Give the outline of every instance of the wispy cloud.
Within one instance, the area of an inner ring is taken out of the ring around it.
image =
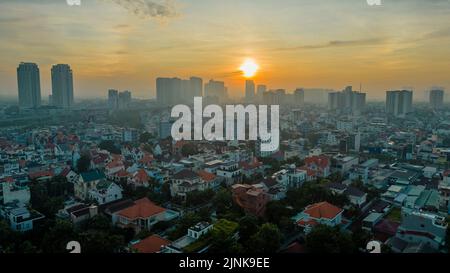
[[[174,0],[166,0],[158,2],[157,0],[103,0],[108,2],[112,2],[126,9],[130,12],[141,18],[146,19],[166,19],[176,17],[178,14]]]
[[[275,50],[280,51],[287,51],[304,50],[323,49],[327,48],[344,47],[365,46],[369,46],[381,44],[385,43],[387,39],[383,38],[368,38],[370,39],[350,40],[335,40],[322,44],[317,44],[301,45],[292,47],[278,48]]]

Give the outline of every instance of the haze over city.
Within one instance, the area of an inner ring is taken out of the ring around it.
[[[450,1],[445,0],[425,1],[413,0],[383,1],[383,6],[370,6],[364,0],[338,1],[287,0],[283,1],[268,0],[252,1],[248,0],[210,1],[197,0],[147,1],[153,5],[132,6],[121,0],[83,0],[81,6],[68,6],[64,0],[16,1],[5,0],[0,3],[0,29],[2,60],[0,64],[0,93],[2,97],[17,97],[16,68],[20,62],[33,62],[39,64],[43,98],[51,93],[50,68],[57,63],[70,64],[74,74],[75,99],[96,97],[105,98],[108,89],[114,88],[132,91],[135,98],[151,98],[155,96],[155,78],[200,76],[205,81],[212,79],[225,81],[231,96],[244,96],[245,78],[240,68],[249,57],[259,66],[251,78],[258,84],[265,84],[270,88],[284,88],[290,93],[298,87],[342,90],[346,85],[353,85],[357,90],[361,84],[369,99],[384,100],[386,90],[409,88],[418,93],[414,100],[422,99],[422,92],[436,86],[446,89],[450,86],[448,71],[450,60],[450,28],[448,24]]]

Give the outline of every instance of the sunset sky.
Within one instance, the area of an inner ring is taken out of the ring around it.
[[[419,93],[435,85],[450,89],[450,0],[382,0],[383,6],[369,6],[365,0],[174,0],[82,0],[82,6],[68,6],[65,0],[0,0],[0,95],[17,97],[16,68],[21,61],[38,63],[41,73],[42,96],[46,97],[50,92],[50,67],[57,63],[68,63],[74,71],[75,97],[105,97],[109,88],[132,91],[134,97],[149,98],[155,95],[155,78],[200,76],[206,81],[212,79],[225,81],[233,95],[243,95],[244,77],[236,71],[248,57],[254,59],[260,68],[254,79],[257,84],[267,84],[269,88],[284,88],[291,91],[297,87],[321,87],[341,90],[347,85],[358,87],[361,83],[370,100],[384,98],[385,90],[411,87]]]

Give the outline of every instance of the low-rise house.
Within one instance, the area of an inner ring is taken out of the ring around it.
[[[12,177],[8,177],[2,182],[0,182],[0,204],[4,204],[14,202],[18,202],[22,204],[28,204],[30,201],[30,190],[28,186],[24,186],[17,183]]]
[[[309,233],[315,226],[319,224],[331,226],[333,227],[342,224],[342,219],[343,209],[335,206],[327,202],[320,202],[307,206],[302,212],[295,216],[293,218],[297,225],[303,228],[305,233]]]
[[[168,245],[166,245],[162,251],[164,253],[182,253],[185,248],[198,240],[203,236],[204,236],[209,233],[212,228],[213,228],[213,225],[207,222],[200,222],[195,225],[189,228],[188,227],[188,231],[186,235],[176,240],[172,243]]]
[[[239,163],[239,167],[241,168],[242,173],[245,177],[250,178],[258,174],[263,175],[264,171],[263,163],[261,162],[259,162],[256,158],[250,162],[242,161]]]
[[[161,253],[165,247],[171,244],[172,242],[155,234],[154,234],[144,239],[132,242],[130,247],[132,252],[143,253]]]
[[[139,170],[133,173],[128,179],[128,183],[134,185],[132,186],[136,188],[139,187],[148,187],[149,185],[150,176],[148,174],[144,169],[139,169]]]
[[[105,180],[100,182],[94,187],[96,188],[89,190],[89,195],[90,199],[94,200],[100,205],[122,199],[122,191],[123,191],[121,187],[115,183],[110,181]]]
[[[321,178],[325,178],[329,176],[330,174],[330,161],[328,157],[321,155],[319,156],[314,156],[306,157],[304,160],[305,164],[304,166],[305,170],[309,170],[313,172],[315,176],[316,177]]]
[[[238,184],[232,185],[232,193],[234,202],[244,209],[245,212],[258,216],[263,216],[266,208],[266,204],[270,201],[270,197],[268,193],[261,187],[257,187],[254,185]]]
[[[242,171],[237,162],[232,161],[228,161],[224,163],[216,170],[216,172],[217,176],[222,177],[224,178],[226,183],[229,185],[235,184],[236,183],[240,183],[242,180]]]
[[[45,216],[37,211],[30,209],[20,204],[15,203],[11,203],[1,207],[0,212],[1,217],[7,220],[12,230],[22,232],[29,231],[33,229],[36,221],[43,219]]]
[[[428,212],[424,212],[416,210],[406,209],[402,209],[402,222],[397,231],[396,237],[409,243],[423,243],[436,250],[440,250],[445,244],[447,225],[445,218],[436,214]]]
[[[73,225],[77,225],[81,223],[98,215],[98,207],[95,205],[89,205],[82,203],[72,201],[68,201],[63,209],[59,210],[56,216],[61,219],[65,219],[71,221]]]
[[[329,183],[327,186],[333,193],[338,194],[343,194],[347,196],[352,204],[358,207],[361,207],[367,200],[367,193],[364,192],[355,187],[351,186],[348,186],[342,183]]]
[[[342,175],[346,174],[350,171],[352,167],[358,165],[359,161],[358,157],[340,155],[340,154],[334,157],[333,158],[333,168]]]
[[[444,171],[444,176],[443,180],[439,182],[438,189],[440,196],[440,209],[450,214],[450,179],[449,174],[450,176],[450,171],[446,171],[445,173]]]
[[[97,170],[86,172],[80,174],[78,181],[74,184],[74,196],[82,200],[86,200],[89,196],[89,192],[96,189],[97,184],[101,182],[106,180],[106,177],[104,173],[100,171]]]
[[[150,230],[157,223],[163,221],[168,221],[173,219],[179,216],[179,213],[167,209],[159,206],[150,201],[148,198],[143,198],[133,202],[133,205],[115,212],[112,217],[113,224],[123,228],[133,228],[137,234],[138,233],[143,230]]]

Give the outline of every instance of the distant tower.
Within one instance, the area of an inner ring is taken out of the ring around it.
[[[429,100],[430,106],[434,109],[439,109],[443,107],[444,95],[444,91],[442,90],[432,90],[430,91]]]
[[[255,94],[255,84],[253,80],[246,80],[245,97],[245,101],[248,103],[254,102]]]
[[[38,108],[41,104],[40,75],[38,65],[34,63],[27,63],[21,62],[17,69],[18,91],[19,105],[20,107],[33,108]]]
[[[52,102],[54,106],[65,108],[69,108],[73,106],[74,99],[73,84],[73,76],[72,71],[69,65],[65,64],[58,64],[53,66],[51,70],[52,84]]]
[[[118,91],[113,89],[109,89],[111,90],[108,90],[108,108],[113,109],[117,109],[119,105],[119,102]]]
[[[299,88],[294,91],[294,104],[297,106],[303,106],[304,104],[304,90],[300,88]]]
[[[386,113],[393,115],[397,117],[403,117],[412,111],[413,92],[408,90],[399,90],[395,91],[386,91]]]

